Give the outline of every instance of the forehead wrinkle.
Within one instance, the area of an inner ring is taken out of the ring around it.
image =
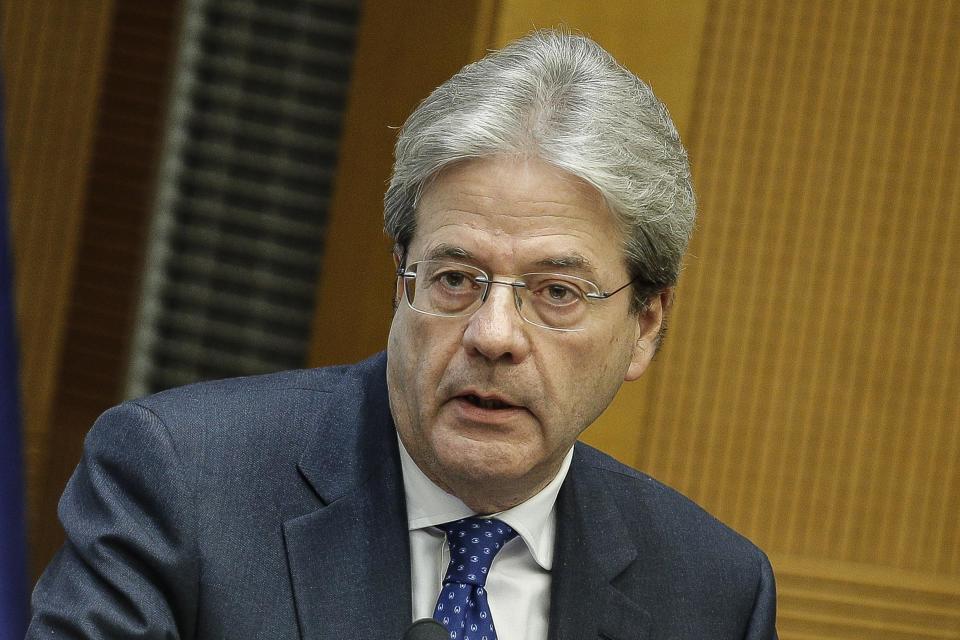
[[[449,227],[463,226],[490,235],[512,235],[520,237],[537,237],[570,236],[589,241],[592,237],[593,225],[580,219],[577,215],[560,212],[527,212],[521,214],[505,211],[476,212],[459,209],[451,209],[431,214],[434,216],[454,218],[435,225],[435,231]]]
[[[515,207],[523,208],[526,215],[553,217],[564,217],[563,211],[581,208],[583,206],[561,199],[526,197],[515,198],[483,190],[469,190],[463,189],[454,193],[438,194],[431,193],[431,198],[424,197],[420,208],[428,210],[423,212],[428,214],[445,213],[455,213],[517,217],[517,213],[509,213],[497,211],[502,207],[508,209]],[[472,205],[477,208],[464,209],[463,204]],[[601,203],[601,208],[605,209],[605,203]],[[560,211],[551,213],[551,209]]]
[[[451,193],[441,191],[437,192],[431,191],[424,195],[418,208],[423,208],[438,211],[477,213],[473,210],[466,210],[459,208],[464,205],[481,208],[490,207],[491,203],[503,198],[485,191],[471,191],[460,189]]]
[[[543,248],[533,248],[532,255],[523,249],[523,243],[508,250],[506,245],[498,245],[496,253],[501,253],[505,250],[516,259],[526,263],[527,267],[521,269],[528,273],[553,270],[572,271],[583,277],[595,280],[600,277],[600,265],[575,246],[557,247],[543,255]],[[419,260],[449,259],[455,261],[488,262],[462,243],[452,239],[429,242],[420,254]],[[564,228],[559,225],[553,225],[551,234],[531,230],[521,238],[525,240],[542,240],[554,237],[564,239],[579,238],[583,231],[572,228]],[[434,231],[447,228],[461,229],[465,227],[492,237],[498,237],[514,235],[500,228],[488,229],[467,220],[442,223]],[[475,239],[465,244],[470,245],[475,244]],[[567,220],[561,216],[557,216],[558,220]]]
[[[568,201],[545,198],[535,198],[531,199],[519,199],[515,201],[515,204],[528,207],[535,209],[540,208],[557,208],[561,209],[582,208],[582,204],[572,203]],[[551,215],[544,212],[543,215]]]

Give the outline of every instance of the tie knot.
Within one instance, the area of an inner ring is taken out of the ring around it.
[[[438,526],[446,532],[450,551],[450,562],[444,582],[484,586],[493,558],[507,542],[517,535],[513,529],[503,522],[495,519],[471,517]]]

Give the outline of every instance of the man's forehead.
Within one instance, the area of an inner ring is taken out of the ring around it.
[[[599,191],[585,179],[565,169],[535,156],[495,154],[487,156],[463,159],[444,166],[425,182],[423,190],[418,199],[418,211],[424,200],[434,199],[475,201],[479,203],[503,198],[516,201],[531,210],[539,206],[566,206],[574,200],[591,208],[606,209],[606,201]],[[441,186],[450,187],[455,185],[453,189],[437,189]]]

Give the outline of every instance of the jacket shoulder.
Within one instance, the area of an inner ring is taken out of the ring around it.
[[[729,567],[730,563],[743,565],[745,570],[752,572],[756,570],[758,561],[765,562],[765,556],[752,542],[722,522],[682,493],[644,473],[628,466],[608,455],[582,443],[578,443],[578,454],[613,498],[625,522],[636,531],[642,529],[645,543],[655,542],[663,546],[674,547],[689,560],[712,563],[721,562]]]

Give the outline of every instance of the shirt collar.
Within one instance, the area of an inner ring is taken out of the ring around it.
[[[569,470],[573,454],[572,446],[565,457],[555,477],[539,492],[525,501],[507,510],[492,515],[510,525],[524,541],[535,561],[544,569],[549,571],[552,567],[556,525],[555,504],[559,490]],[[398,441],[402,467],[409,531],[424,529],[455,520],[477,514],[458,498],[444,491],[430,480],[420,469],[410,456],[398,436]]]

